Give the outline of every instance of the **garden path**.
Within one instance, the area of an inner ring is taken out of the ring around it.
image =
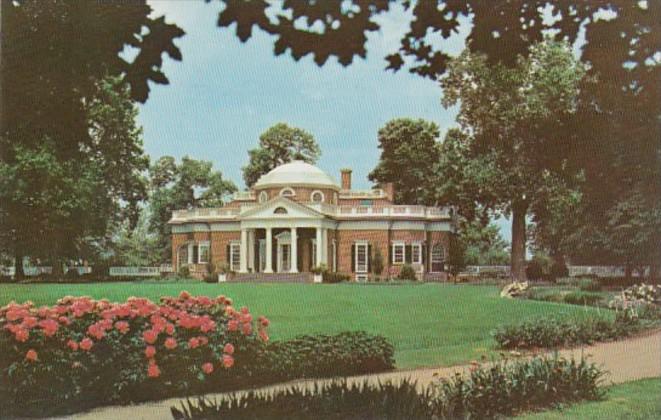
[[[661,377],[661,330],[656,330],[630,339],[562,350],[558,353],[564,357],[580,358],[581,354],[590,355],[590,360],[608,370],[607,383],[620,383],[644,378]],[[179,406],[181,398],[173,398],[167,400],[145,403],[132,406],[114,406],[104,407],[67,417],[68,419],[85,420],[127,419],[138,420],[164,420],[171,419],[170,406]],[[402,370],[378,374],[347,377],[349,383],[361,383],[367,381],[374,383],[388,381],[396,382],[408,378],[417,382],[420,387],[427,386],[440,377],[448,377],[468,370],[470,365],[449,367],[425,368],[409,370]],[[284,387],[295,386],[311,387],[316,380],[299,380],[260,388],[257,392],[269,392]],[[209,398],[220,398],[227,394],[209,394]]]

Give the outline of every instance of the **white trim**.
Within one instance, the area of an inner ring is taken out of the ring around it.
[[[420,242],[415,242],[411,244],[411,263],[414,264],[422,264],[422,243]],[[416,250],[417,247],[417,252]]]
[[[442,253],[441,259],[439,262],[437,259],[436,263],[440,263],[442,267],[445,261],[446,256],[445,253],[446,253],[444,245],[440,242],[436,242],[430,246],[429,267],[429,272],[432,273],[438,273],[443,272],[443,268],[439,271],[434,271],[434,258],[433,260],[434,254],[434,247],[439,246],[443,252]]]
[[[310,202],[315,203],[325,203],[325,197],[324,193],[320,190],[315,190],[311,192],[310,197]],[[319,194],[321,195],[321,199],[320,201],[316,201],[314,200],[314,196],[315,194]]]
[[[261,191],[259,194],[258,202],[261,204],[261,203],[265,203],[269,200],[268,193],[265,191]]]
[[[296,196],[296,193],[294,189],[290,187],[285,187],[280,190],[279,195],[286,198],[288,197],[292,197]],[[291,193],[286,195],[285,194],[285,193]]]
[[[369,259],[369,243],[366,241],[357,241],[353,243],[355,247],[354,260],[354,266],[356,274],[364,274],[368,273]],[[359,255],[359,248],[364,248],[365,258],[364,265],[362,266],[359,265],[358,257]]]
[[[197,243],[198,250],[197,254],[198,257],[197,264],[208,264],[210,261],[210,242],[208,241],[201,241]],[[207,256],[206,261],[202,261],[202,248],[206,249]]]
[[[392,264],[395,265],[401,265],[405,264],[406,260],[405,249],[406,245],[404,241],[392,241],[391,246],[392,260]],[[397,248],[401,247],[401,261],[397,261],[397,259],[396,246]]]
[[[235,271],[240,271],[241,261],[241,242],[237,240],[234,240],[229,243],[230,250],[229,254],[229,260],[230,270]],[[237,249],[236,254],[238,255],[235,255],[235,248]]]
[[[337,272],[337,242],[334,238],[332,241],[332,272]]]

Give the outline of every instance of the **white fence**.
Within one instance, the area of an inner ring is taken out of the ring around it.
[[[24,276],[38,276],[42,274],[52,274],[52,267],[48,266],[40,266],[36,267],[24,267]],[[15,266],[7,267],[2,266],[0,269],[0,274],[5,276],[9,276],[13,277],[15,274]],[[69,267],[65,272],[73,270],[77,270],[79,275],[92,273],[92,267],[82,267]]]
[[[625,268],[620,266],[578,266],[568,265],[569,277],[591,276],[604,277],[625,277]],[[465,274],[478,276],[486,276],[509,277],[511,272],[510,266],[467,266],[464,272]],[[632,277],[637,277],[641,274],[634,270],[632,273]]]
[[[109,275],[112,276],[139,277],[157,277],[161,275],[161,273],[169,273],[173,272],[172,266],[168,264],[164,264],[156,267],[131,267],[127,266],[117,267],[109,267]]]

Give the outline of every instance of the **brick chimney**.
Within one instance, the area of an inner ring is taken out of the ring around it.
[[[394,185],[392,182],[388,182],[383,185],[383,189],[385,193],[385,194],[389,201],[394,202],[394,197],[395,193],[394,189]]]
[[[341,186],[342,190],[350,190],[351,188],[351,182],[352,170],[347,168],[343,168],[345,169],[341,169]]]

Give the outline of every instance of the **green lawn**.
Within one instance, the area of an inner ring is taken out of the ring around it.
[[[653,420],[661,418],[661,378],[655,378],[636,381],[609,387],[606,399],[602,401],[581,403],[562,409],[540,412],[517,417],[516,419],[527,420],[593,419],[598,420],[606,419],[613,420],[623,419],[640,420]]]
[[[498,295],[499,288],[489,286],[428,284],[414,285],[369,285],[347,284],[322,285],[304,284],[210,284],[198,282],[168,282],[147,281],[137,282],[81,284],[0,284],[0,306],[14,299],[19,302],[31,299],[36,305],[51,304],[64,295],[87,295],[121,302],[130,296],[143,296],[155,300],[164,295],[175,295],[184,289],[194,294],[214,296],[224,294],[234,299],[236,307],[247,305],[255,315],[266,315],[272,322],[270,330],[272,339],[284,339],[307,333],[335,333],[348,330],[363,330],[385,336],[395,345],[397,366],[402,368],[463,363],[484,355],[497,355],[490,333],[499,324],[516,322],[532,317],[556,314],[583,316],[596,313],[599,309],[537,301],[501,299]]]

